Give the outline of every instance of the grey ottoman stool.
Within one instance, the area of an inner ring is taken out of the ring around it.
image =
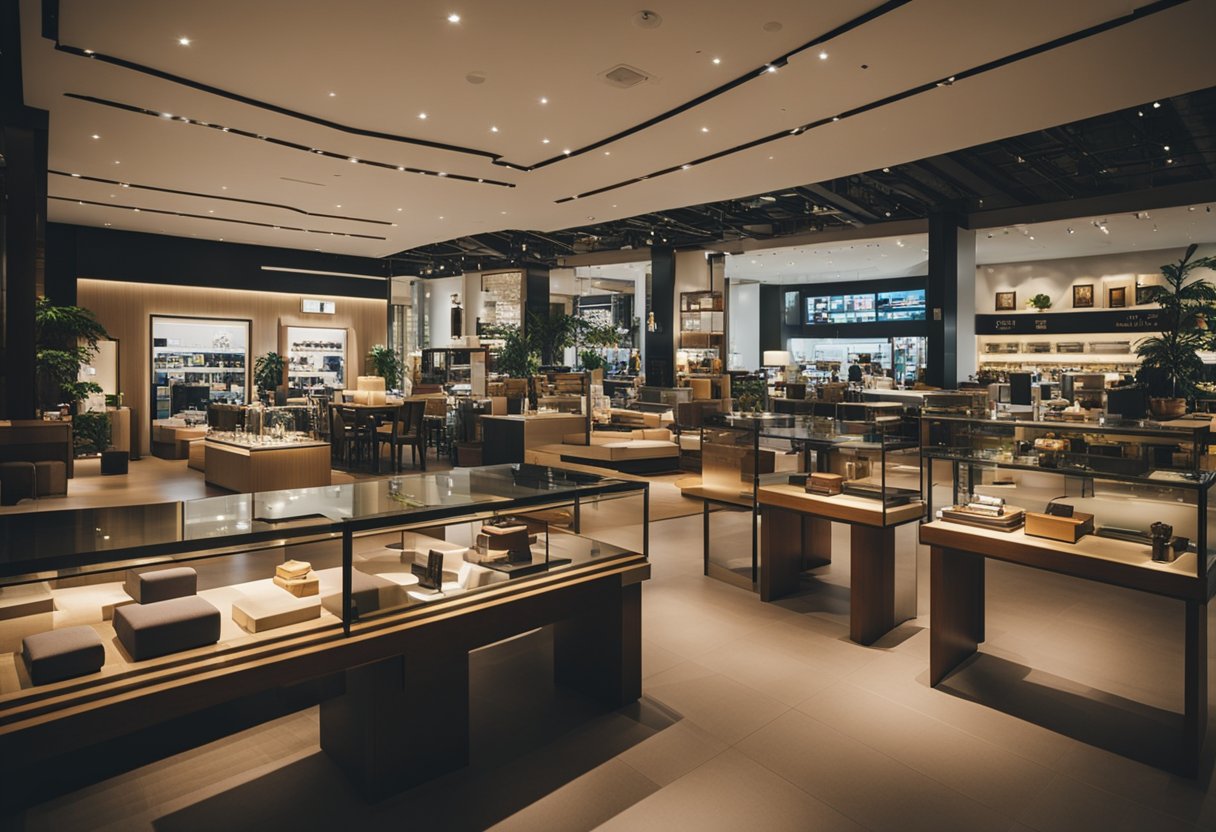
[[[195,595],[197,590],[197,572],[191,567],[178,567],[139,573],[128,571],[124,583],[124,591],[139,604],[148,604],[176,598]]]
[[[36,685],[46,684],[92,673],[99,671],[104,663],[104,646],[98,634],[89,626],[73,626],[32,635],[23,639],[22,646],[23,659],[32,681]]]
[[[120,642],[135,660],[142,660],[216,643],[219,639],[221,622],[219,610],[199,596],[188,596],[149,604],[133,604],[116,608],[114,612],[114,628]]]
[[[35,469],[36,497],[66,495],[68,490],[66,466],[64,462],[55,460],[42,460],[34,463]]]

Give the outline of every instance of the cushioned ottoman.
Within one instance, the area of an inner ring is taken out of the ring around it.
[[[318,595],[299,598],[274,586],[274,595],[266,594],[243,597],[232,602],[232,620],[251,633],[261,632],[319,618],[321,610],[321,604]]]
[[[182,597],[195,595],[197,590],[197,573],[192,567],[179,567],[140,573],[127,571],[123,589],[139,604],[149,604]]]
[[[32,681],[36,685],[46,684],[100,671],[105,659],[103,643],[97,633],[89,626],[73,626],[32,635],[23,639],[22,646],[23,659]]]
[[[36,496],[54,496],[67,494],[67,468],[64,462],[56,460],[42,460],[34,463],[35,468]]]
[[[401,585],[382,577],[355,569],[352,573],[352,603],[358,614],[367,614],[377,610],[397,606],[405,602],[404,590]],[[336,567],[316,572],[320,585],[321,602],[324,608],[332,614],[340,618],[342,614],[342,590],[341,567]]]
[[[220,633],[220,613],[214,606],[198,596],[187,596],[149,604],[135,604],[119,607],[114,612],[114,627],[119,640],[134,659],[141,660],[217,643]]]

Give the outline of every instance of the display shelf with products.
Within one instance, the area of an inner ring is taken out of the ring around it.
[[[679,346],[681,350],[712,351],[714,357],[721,360],[725,334],[724,309],[724,295],[718,291],[699,291],[680,293],[680,333]]]
[[[289,385],[294,388],[305,389],[319,386],[337,388],[342,388],[345,382],[345,374],[347,343],[347,330],[342,328],[325,328],[288,326],[283,328]]]
[[[420,369],[420,381],[424,384],[439,384],[459,395],[486,396],[488,347],[475,348],[428,348],[423,350]]]
[[[171,418],[185,411],[203,410],[208,402],[240,404],[246,401],[248,386],[248,351],[250,323],[242,320],[206,319],[153,315],[150,320],[151,336],[150,373],[151,377],[151,420]]]
[[[20,609],[7,609],[0,662],[0,771],[11,786],[24,766],[36,766],[101,741],[286,685],[406,656],[420,671],[418,686],[438,643],[462,660],[469,650],[548,624],[556,624],[555,671],[621,705],[640,696],[640,645],[628,637],[640,623],[640,582],[648,576],[646,537],[637,553],[579,535],[580,512],[594,508],[648,517],[648,484],[524,465],[506,465],[152,505],[28,513],[0,519],[0,590],[26,599]],[[344,768],[350,761],[325,738],[322,746]],[[607,620],[623,620],[614,651]],[[465,753],[459,731],[445,741]],[[467,689],[448,692],[467,705]],[[323,738],[332,714],[322,712]],[[583,616],[600,624],[583,630]]]

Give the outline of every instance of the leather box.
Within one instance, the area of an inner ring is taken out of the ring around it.
[[[319,580],[315,573],[310,572],[303,576],[291,578],[284,578],[277,575],[273,579],[275,584],[298,597],[314,596],[319,594]]]
[[[521,560],[531,560],[531,554],[529,533],[526,525],[520,524],[508,526],[498,526],[486,525],[482,527],[481,534],[488,538],[487,549],[500,550],[507,550],[509,561],[514,562]]]
[[[833,495],[842,493],[844,479],[840,474],[817,472],[812,474],[807,478],[806,489],[808,493],[824,495]]]
[[[1025,515],[1025,523],[1024,530],[1026,535],[1062,541],[1075,544],[1083,535],[1094,533],[1093,515],[1077,512],[1071,517],[1058,516],[1028,511]]]

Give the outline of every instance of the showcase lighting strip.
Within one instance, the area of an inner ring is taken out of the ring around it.
[[[118,187],[223,201],[284,210],[311,217],[339,220],[387,226],[396,226],[393,222],[381,220],[323,213],[315,213],[288,205],[214,194],[209,194],[135,183],[55,170],[48,170],[48,174],[73,178],[83,181],[114,185]]]
[[[444,172],[355,157],[233,127],[222,125],[106,99],[72,92],[65,92],[64,96],[69,98],[125,111],[148,117],[162,119],[193,126],[207,128],[228,134],[261,141],[294,150],[337,160],[402,172],[445,178],[452,180],[510,188],[516,187],[513,183],[458,174],[451,174]]]
[[[1025,60],[1143,19],[1193,0],[1159,0],[1124,15],[959,72],[939,81],[926,83],[834,115],[755,139],[749,142],[644,175],[555,200],[556,205],[609,192],[663,176],[688,170],[696,166],[831,124],[911,98],[939,88],[951,86],[960,81],[976,77],[996,69]]]
[[[809,50],[823,46],[834,39],[909,4],[912,0],[889,0],[866,12],[765,63],[762,67],[747,72],[699,96],[635,125],[579,148],[566,151],[531,165],[512,163],[489,151],[356,127],[273,104],[115,56],[61,43],[59,39],[59,0],[43,0],[44,6],[54,10],[48,13],[44,7],[43,37],[54,41],[56,50],[79,57],[100,61],[275,113],[351,134],[382,140],[411,144],[489,159],[493,164],[524,172],[539,169],[592,151],[662,123],[758,78],[778,67],[785,66],[790,58]]]
[[[366,234],[331,231],[228,218],[205,214],[198,214],[137,206],[119,205],[111,203],[80,199],[62,196],[49,195],[47,199],[75,203],[81,205],[96,206],[134,212],[215,221],[270,229],[367,240],[387,241],[386,237]]]

